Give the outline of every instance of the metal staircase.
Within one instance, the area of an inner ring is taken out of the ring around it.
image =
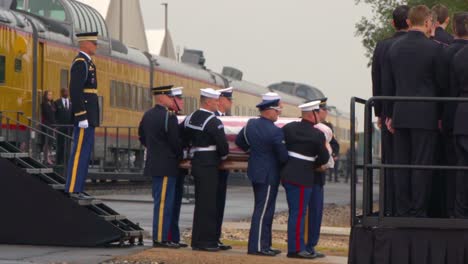
[[[101,201],[96,199],[82,200],[71,199],[64,190],[65,179],[53,170],[30,156],[29,152],[23,152],[18,148],[18,144],[9,137],[10,133],[6,130],[11,126],[2,126],[0,121],[0,209],[3,213],[0,219],[0,243],[29,244],[76,246],[103,246],[115,244],[122,245],[143,245],[143,239],[145,232],[139,225],[134,223],[110,208]],[[35,131],[39,134],[43,132],[18,120],[14,120],[15,123],[20,124],[26,128],[27,132]],[[33,211],[45,214],[39,215],[35,220]],[[7,121],[8,117],[2,116],[0,111],[0,120]],[[13,232],[16,228],[24,230],[21,232]],[[47,229],[47,236],[42,235]],[[57,220],[63,217],[63,221]],[[37,228],[33,227],[38,224]],[[83,226],[85,222],[87,226]]]

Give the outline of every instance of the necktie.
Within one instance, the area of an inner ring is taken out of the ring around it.
[[[66,110],[69,110],[68,99],[65,99],[65,106]]]

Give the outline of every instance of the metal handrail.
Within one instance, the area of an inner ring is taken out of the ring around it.
[[[384,199],[385,195],[385,178],[384,169],[407,169],[430,170],[451,170],[468,171],[468,166],[452,166],[430,165],[389,164],[382,163],[380,164],[374,164],[371,158],[372,146],[372,108],[376,101],[384,101],[393,103],[398,102],[415,102],[438,103],[459,103],[468,102],[468,98],[464,97],[414,97],[392,96],[380,96],[376,97],[372,97],[365,102],[364,119],[364,164],[358,166],[364,169],[364,192],[362,223],[368,226],[373,226],[377,225],[381,226],[402,227],[417,227],[420,223],[426,227],[443,228],[464,228],[468,227],[468,222],[460,219],[412,218],[389,217],[384,215],[385,207]],[[375,169],[380,170],[379,203],[379,212],[378,216],[373,216],[372,204],[373,195],[372,184],[369,184],[372,179],[372,171]],[[353,170],[357,168],[356,160],[352,159]],[[352,194],[352,199],[351,203],[355,203],[356,196]],[[352,100],[353,105],[358,100]],[[352,220],[353,225],[357,223]],[[350,132],[353,134],[355,129]],[[354,107],[352,104],[352,108],[353,111]]]

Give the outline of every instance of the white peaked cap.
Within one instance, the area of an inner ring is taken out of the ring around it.
[[[223,93],[231,93],[233,91],[233,87],[230,87],[226,88],[217,90],[218,92]]]
[[[321,101],[319,100],[315,100],[317,101],[314,101],[297,106],[301,109],[302,112],[308,112],[321,109],[320,108],[320,105]]]
[[[220,92],[215,90],[212,88],[202,88],[204,89],[200,89],[201,93],[201,97],[202,96],[215,99],[219,99],[220,94],[221,94]]]
[[[179,96],[183,94],[182,89],[183,91],[184,87],[174,87],[176,88],[171,88],[171,95],[174,96]]]
[[[280,100],[281,98],[277,93],[269,92],[267,93],[262,95],[262,99],[263,101],[267,101]]]

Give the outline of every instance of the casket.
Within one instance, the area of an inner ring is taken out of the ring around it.
[[[248,154],[243,151],[235,144],[235,140],[237,135],[246,124],[249,119],[254,117],[227,116],[222,117],[218,117],[223,123],[226,136],[228,140],[229,146],[229,153],[228,157],[221,165],[221,169],[232,170],[246,170],[247,166]],[[281,116],[275,124],[279,127],[282,127],[288,123],[300,120],[299,118],[281,118]],[[185,160],[181,162],[181,168],[190,168],[190,160]],[[186,116],[178,116],[179,123],[182,123]]]

